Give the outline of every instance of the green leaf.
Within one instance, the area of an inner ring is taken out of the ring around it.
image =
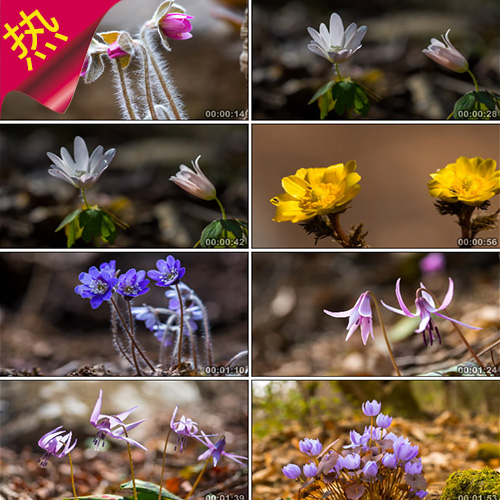
[[[74,218],[66,227],[65,232],[67,239],[67,248],[71,248],[74,244],[76,240],[80,237],[81,233],[81,229],[80,227],[78,218]]]
[[[309,104],[311,104],[317,100],[322,96],[328,93],[333,85],[335,84],[335,80],[332,80],[318,89],[314,95],[308,103]]]
[[[83,240],[87,243],[91,243],[95,236],[96,237],[101,236],[101,229],[102,225],[103,213],[99,208],[91,208],[82,212],[79,219],[80,225],[83,229],[82,236]]]
[[[115,224],[111,217],[107,213],[103,213],[102,215],[101,234],[101,238],[106,242],[113,244],[116,238],[117,233]]]
[[[334,108],[335,112],[339,115],[345,114],[348,109],[354,108],[355,90],[355,86],[354,82],[348,81],[341,81],[336,84],[332,89],[332,98],[334,101]]]
[[[246,246],[248,241],[248,231],[245,223],[235,219],[221,219],[214,221],[203,229],[200,239],[200,246],[203,248],[234,248]]]
[[[318,106],[320,110],[320,119],[322,120],[326,118],[331,110],[332,110],[334,105],[334,101],[332,99],[331,92],[329,92],[319,97]]]
[[[238,239],[243,237],[243,233],[241,228],[237,221],[234,219],[225,219],[227,220],[222,220],[220,221],[222,225],[225,230],[233,235]]]
[[[135,481],[136,489],[138,493],[138,500],[157,500],[159,495],[160,487],[159,485],[141,480],[136,479]],[[161,497],[171,500],[184,500],[170,492],[163,486]],[[133,489],[132,481],[119,485],[121,489]]]
[[[58,232],[68,224],[72,222],[76,217],[78,217],[82,210],[81,207],[73,212],[66,216],[56,229],[55,232]]]
[[[367,115],[370,108],[369,99],[367,95],[363,89],[359,85],[355,83],[354,108],[357,114],[359,114],[363,117]]]

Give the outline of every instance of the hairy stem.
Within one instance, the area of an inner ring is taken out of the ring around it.
[[[391,361],[396,372],[398,376],[401,376],[401,373],[398,367],[393,354],[383,321],[381,315],[380,309],[376,298],[372,292],[369,292],[370,296],[372,299],[376,309],[377,313],[382,329],[386,345]]]
[[[207,356],[207,366],[213,366],[213,351],[211,339],[210,326],[208,320],[208,315],[205,307],[202,301],[194,294],[191,298],[198,306],[202,312],[203,317],[202,319],[202,323],[204,331],[205,343],[205,348]]]
[[[151,89],[150,75],[149,70],[149,64],[148,53],[144,46],[145,45],[141,45],[142,54],[143,58],[144,70],[144,77],[147,101],[149,110],[150,110],[152,120],[159,120],[155,110],[154,101]]]
[[[119,60],[120,59],[115,59],[115,62],[119,76],[120,81],[120,85],[122,92],[127,111],[131,120],[136,120],[137,118],[133,109],[132,102],[131,102],[126,83],[124,74],[123,69]]]
[[[191,348],[191,350],[193,358],[194,369],[197,373],[198,369],[198,365],[196,351],[195,341],[193,332],[191,327],[187,321],[186,323],[186,327],[187,325],[190,340]]]
[[[180,329],[179,333],[178,352],[178,363],[180,369],[182,360],[182,345],[184,329],[184,307],[182,295],[179,287],[177,282],[175,285],[179,300],[180,316]]]

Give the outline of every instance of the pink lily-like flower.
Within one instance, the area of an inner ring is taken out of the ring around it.
[[[193,421],[190,417],[182,416],[179,421],[175,421],[176,414],[179,408],[179,404],[175,408],[171,418],[170,427],[177,435],[178,439],[176,447],[178,446],[181,454],[186,446],[186,437],[197,437],[198,429],[198,423]]]
[[[100,413],[102,402],[102,390],[100,390],[99,396],[91,416],[90,419],[91,424],[99,430],[93,441],[97,451],[100,445],[104,446],[105,436],[108,435],[113,438],[125,441],[134,446],[147,450],[143,445],[125,435],[125,429],[127,432],[136,427],[147,419],[124,425],[124,421],[137,406],[116,415],[105,415]]]
[[[384,307],[398,314],[410,317],[420,317],[421,320],[418,329],[414,332],[423,334],[424,345],[428,345],[426,333],[429,337],[430,345],[432,345],[435,338],[434,333],[435,333],[441,345],[441,337],[438,329],[433,322],[431,315],[432,314],[468,328],[476,330],[480,330],[481,328],[469,325],[449,317],[439,312],[447,308],[452,301],[454,290],[454,285],[453,280],[449,277],[449,287],[444,299],[440,306],[436,308],[435,302],[432,297],[426,290],[425,286],[421,282],[419,290],[417,288],[415,302],[416,312],[412,313],[408,308],[403,301],[400,289],[400,285],[401,277],[397,281],[395,291],[401,309],[397,309],[388,305],[381,301]]]
[[[205,460],[212,456],[214,468],[215,467],[223,455],[243,466],[246,466],[246,464],[240,460],[248,460],[248,458],[246,457],[226,452],[225,449],[226,441],[224,436],[218,441],[214,444],[202,430],[201,433],[202,437],[192,436],[197,438],[202,444],[208,448],[205,452],[198,456],[198,461]]]
[[[452,29],[448,29],[445,35],[442,35],[443,42],[434,38],[431,39],[431,44],[426,48],[421,51],[432,60],[454,72],[462,73],[468,71],[468,60],[454,47],[449,38],[449,33]]]
[[[77,444],[77,439],[71,445],[72,432],[68,432],[61,430],[63,426],[59,426],[42,436],[38,442],[38,445],[45,450],[45,454],[38,460],[39,465],[43,468],[47,466],[48,460],[52,455],[60,458],[70,453]]]
[[[355,303],[354,307],[346,311],[340,312],[332,312],[324,309],[324,313],[333,317],[340,318],[349,317],[349,321],[347,327],[348,332],[345,340],[347,341],[360,326],[363,344],[366,345],[369,335],[374,339],[370,292],[367,291],[362,294]]]

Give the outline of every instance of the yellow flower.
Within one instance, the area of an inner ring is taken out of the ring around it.
[[[282,179],[282,186],[285,192],[271,199],[271,203],[276,206],[276,214],[273,220],[277,222],[290,221],[294,223],[304,221],[319,215],[329,214],[339,212],[345,209],[347,204],[356,196],[361,187],[358,183],[361,178],[359,174],[355,173],[356,167],[356,161],[350,161],[344,165],[342,163],[323,168],[300,168],[295,174]]]
[[[430,175],[433,180],[428,182],[428,188],[431,196],[440,198],[449,202],[461,202],[471,206],[478,206],[500,192],[500,171],[496,169],[496,161],[491,159],[459,157],[455,163],[449,164],[444,168],[439,170],[435,173]]]

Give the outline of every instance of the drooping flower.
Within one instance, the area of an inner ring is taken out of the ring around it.
[[[363,344],[366,345],[369,335],[374,339],[372,315],[370,294],[368,291],[361,294],[352,309],[341,312],[333,312],[326,310],[322,311],[332,317],[340,318],[349,317],[349,321],[347,327],[348,332],[345,340],[347,341],[360,326],[360,328]]]
[[[292,463],[290,463],[282,468],[282,471],[284,475],[288,478],[293,480],[298,479],[301,475],[301,470],[299,466]]]
[[[169,255],[166,260],[157,260],[157,266],[158,270],[152,270],[148,271],[148,277],[156,281],[156,286],[165,287],[174,285],[181,280],[185,273],[185,268],[181,266],[180,260],[174,258],[173,256]]]
[[[400,290],[400,285],[401,277],[396,282],[396,296],[401,309],[397,309],[388,305],[381,301],[384,307],[398,314],[410,317],[420,317],[420,322],[419,326],[415,332],[423,334],[424,345],[428,345],[427,334],[429,338],[431,346],[435,338],[434,333],[437,337],[440,344],[441,340],[439,331],[435,325],[431,316],[433,314],[439,317],[471,329],[480,330],[481,328],[469,325],[449,317],[439,312],[447,308],[453,299],[454,287],[453,279],[449,278],[449,287],[444,299],[440,306],[436,308],[433,297],[426,291],[425,287],[421,282],[419,290],[417,288],[415,302],[416,312],[412,314],[405,304],[402,298]]]
[[[273,220],[277,222],[288,221],[295,223],[310,219],[316,216],[340,212],[346,208],[348,203],[357,195],[361,187],[358,183],[361,178],[356,172],[356,161],[349,161],[345,165],[341,163],[323,168],[301,168],[293,175],[282,179],[282,185],[285,193],[276,196],[269,201],[276,206],[276,214]]]
[[[185,165],[180,165],[180,171],[175,176],[171,176],[170,180],[192,195],[207,201],[215,199],[216,195],[216,190],[214,186],[208,178],[204,174],[197,163],[201,157],[200,154],[192,164],[193,169],[191,169]]]
[[[376,416],[380,413],[381,409],[381,403],[376,401],[377,400],[373,400],[371,401],[366,401],[366,402],[362,404],[362,410],[365,415],[368,416],[373,417],[371,416]]]
[[[91,42],[80,73],[80,77],[84,79],[85,83],[91,83],[99,78],[102,74],[104,70],[104,64],[102,60],[103,55],[107,53],[108,46],[95,38],[92,38]]]
[[[145,419],[129,424],[124,424],[124,421],[137,406],[116,415],[106,415],[100,413],[102,404],[102,390],[100,390],[98,399],[96,403],[90,419],[91,424],[99,431],[93,441],[97,451],[100,445],[104,446],[106,435],[121,440],[125,441],[134,446],[147,450],[143,445],[126,435],[131,430],[146,420]]]
[[[47,466],[49,458],[53,456],[60,458],[70,453],[77,444],[77,439],[71,445],[72,432],[68,432],[61,430],[63,426],[59,426],[42,436],[38,442],[38,445],[46,451],[43,456],[38,460],[38,464],[43,468]]]
[[[179,446],[179,450],[181,454],[186,446],[186,437],[196,437],[198,432],[198,424],[188,417],[182,416],[179,421],[175,421],[175,419],[179,406],[178,404],[175,408],[171,418],[170,427],[177,435],[178,439],[176,447]]]
[[[182,13],[170,12],[160,19],[159,23],[159,29],[162,30],[166,37],[177,40],[185,40],[193,37],[192,33],[191,35],[192,26],[189,20],[194,18],[194,17]]]
[[[210,457],[212,458],[214,467],[218,465],[217,464],[223,455],[224,456],[238,463],[243,466],[246,466],[246,464],[240,460],[248,460],[248,458],[246,457],[226,452],[225,449],[226,442],[224,436],[218,441],[214,444],[205,433],[201,430],[201,437],[194,436],[203,444],[208,448],[205,452],[198,456],[198,461],[206,460]]]
[[[303,466],[303,470],[305,477],[309,478],[314,477],[315,477],[318,471],[316,464],[313,462],[309,462]]]
[[[48,172],[51,175],[72,185],[77,188],[86,189],[94,185],[104,171],[109,165],[116,153],[116,149],[110,149],[103,154],[103,147],[99,146],[95,149],[90,157],[86,144],[83,138],[77,136],[74,140],[74,151],[75,159],[74,161],[67,149],[62,147],[60,152],[61,158],[50,152],[46,152],[49,159],[54,162]]]
[[[114,288],[118,281],[110,267],[105,267],[102,265],[99,271],[94,265],[90,268],[88,273],[82,272],[79,276],[79,280],[83,283],[75,287],[75,292],[83,298],[89,298],[91,307],[95,309],[101,305],[103,301],[107,301],[111,299]]]
[[[332,13],[330,17],[329,30],[323,22],[320,26],[319,32],[310,27],[306,28],[313,40],[308,46],[309,50],[333,63],[342,63],[351,57],[362,46],[361,42],[365,35],[367,30],[366,26],[357,27],[357,24],[351,23],[345,31],[341,17],[336,13]]]
[[[460,73],[466,72],[468,69],[468,61],[453,45],[449,39],[448,33],[452,30],[448,29],[445,35],[441,35],[443,42],[434,38],[431,38],[431,43],[427,48],[422,50],[424,54],[434,61],[452,71]]]
[[[386,429],[387,428],[392,424],[392,417],[381,413],[380,412],[377,416],[376,423],[378,427]]]
[[[300,451],[307,454],[311,456],[316,456],[320,454],[322,450],[322,445],[319,439],[314,439],[307,438],[299,441],[299,447]]]
[[[128,67],[135,53],[136,43],[128,32],[124,31],[112,31],[110,32],[103,32],[98,34],[108,45],[107,54],[110,59],[115,59],[119,62],[120,66],[124,69]]]
[[[447,166],[430,175],[433,180],[428,183],[429,194],[433,197],[437,197],[451,203],[460,202],[472,206],[478,206],[491,198],[500,192],[500,170],[496,170],[497,162],[492,159],[484,159],[480,157],[469,158],[461,156],[457,159],[455,163],[448,164]]]
[[[130,269],[124,274],[120,275],[118,283],[116,287],[116,291],[123,296],[126,300],[130,300],[135,297],[147,293],[149,290],[148,286],[149,280],[145,279],[146,272],[142,270],[137,272],[135,269]]]

